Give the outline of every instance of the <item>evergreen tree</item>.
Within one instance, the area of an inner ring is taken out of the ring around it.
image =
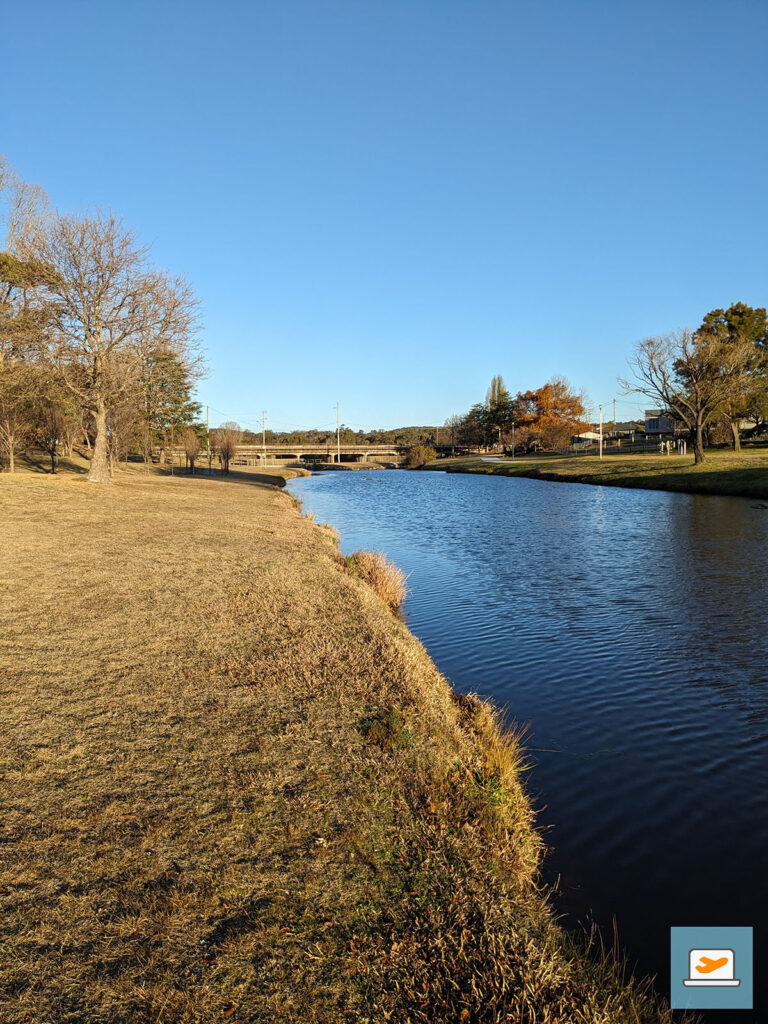
[[[503,443],[506,434],[510,429],[514,416],[515,404],[510,393],[506,387],[501,375],[497,375],[492,378],[491,384],[487,392],[484,410],[485,416],[486,435],[489,442],[493,443],[498,439],[499,445]]]
[[[738,369],[743,385],[723,403],[721,413],[730,431],[734,450],[741,449],[740,423],[742,419],[760,417],[760,413],[765,410],[768,393],[768,316],[765,307],[754,308],[740,302],[731,305],[727,310],[715,309],[705,316],[697,334],[717,341],[723,351],[732,352],[738,350],[744,353],[744,361]]]
[[[188,362],[172,350],[161,346],[145,352],[140,383],[140,400],[144,421],[144,452],[145,462],[149,461],[153,447],[158,444],[164,449],[169,445],[173,445],[184,427],[192,425],[201,415],[201,405],[192,400],[193,378]]]

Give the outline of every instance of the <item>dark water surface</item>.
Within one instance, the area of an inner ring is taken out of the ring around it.
[[[508,709],[509,720],[529,726],[527,742],[533,767],[526,777],[550,848],[545,875],[560,879],[559,909],[573,922],[594,918],[612,939],[614,914],[621,943],[641,971],[657,974],[661,991],[668,992],[669,925],[752,925],[757,929],[756,980],[768,1021],[761,936],[768,919],[768,513],[747,500],[481,476],[365,471],[329,473],[291,482],[290,489],[316,517],[340,530],[342,550],[382,549],[410,575],[407,623],[457,689],[487,695]]]

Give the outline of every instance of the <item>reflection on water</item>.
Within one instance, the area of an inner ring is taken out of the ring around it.
[[[663,988],[668,978],[668,926],[768,922],[768,888],[763,877],[768,846],[768,656],[766,550],[768,515],[745,500],[503,478],[399,472],[335,473],[292,482],[291,489],[315,515],[339,528],[345,553],[361,547],[382,549],[409,573],[408,623],[458,689],[477,691],[507,708],[510,719],[529,726],[528,745],[534,765],[528,780],[551,851],[546,867],[550,879],[560,877],[560,909],[583,921],[591,910],[598,922],[609,927],[615,914],[621,941],[643,970],[658,974]]]

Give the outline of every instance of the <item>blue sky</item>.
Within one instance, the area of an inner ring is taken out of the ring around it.
[[[335,425],[335,402],[341,401],[342,421],[356,428],[439,422],[482,398],[492,375],[501,372],[512,391],[537,386],[554,374],[564,374],[596,404],[618,397],[620,418],[638,412],[643,399],[621,399],[616,383],[636,339],[698,322],[709,309],[735,302],[768,303],[766,188],[768,84],[768,4],[761,0],[495,2],[491,0],[266,0],[262,2],[27,2],[6,12],[0,50],[6,97],[0,109],[0,148],[26,179],[40,182],[62,210],[89,204],[118,210],[152,247],[158,264],[188,274],[202,300],[209,374],[198,390],[215,423],[226,417],[259,425],[263,408],[273,429]]]

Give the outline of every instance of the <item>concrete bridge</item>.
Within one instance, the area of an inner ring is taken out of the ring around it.
[[[407,454],[408,448],[394,445],[374,445],[342,444],[337,447],[335,442],[318,444],[296,444],[276,443],[263,446],[243,444],[237,446],[233,464],[256,465],[279,461],[334,463],[338,461],[352,462],[398,461]]]
[[[276,443],[263,445],[253,444],[239,444],[231,465],[274,465],[283,462],[301,462],[331,464],[338,461],[362,463],[371,462],[401,462],[414,445],[378,444],[341,444],[337,447],[335,440],[320,444],[304,444]],[[432,444],[433,448],[440,454],[465,454],[470,450],[457,446]],[[185,456],[184,447],[177,445],[173,455],[183,463]],[[202,462],[207,458],[207,451],[201,451],[197,461]],[[212,447],[212,458],[218,459],[218,452]]]
[[[242,444],[237,446],[234,463],[261,464],[266,459],[327,463],[344,462],[401,461],[414,445],[380,444],[340,444],[338,447],[334,441],[320,444],[299,444],[277,443],[264,446]],[[431,446],[440,454],[464,453],[469,450],[457,446],[432,444]]]

